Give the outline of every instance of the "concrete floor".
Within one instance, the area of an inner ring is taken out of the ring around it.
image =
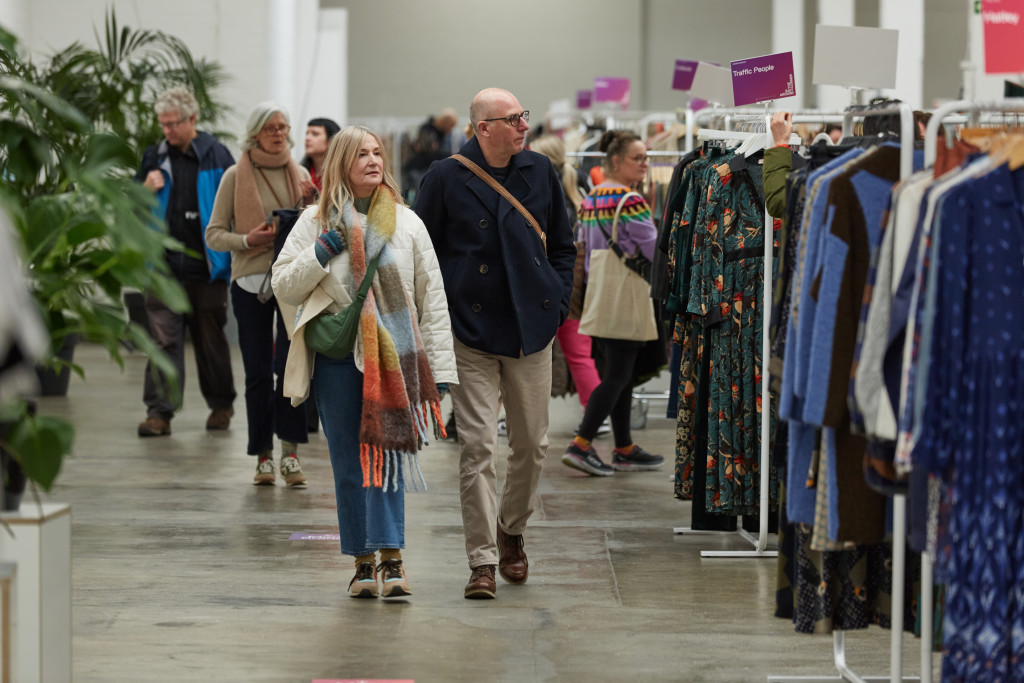
[[[130,355],[122,372],[100,348],[85,345],[77,351],[88,381],[74,377],[68,398],[43,398],[40,412],[68,417],[77,429],[75,456],[67,462],[50,499],[73,505],[73,648],[75,681],[82,683],[153,681],[265,681],[307,683],[316,679],[410,679],[418,682],[661,681],[715,682],[764,681],[769,674],[835,676],[831,637],[794,634],[790,623],[773,617],[776,561],[766,559],[700,559],[701,549],[749,549],[738,535],[678,536],[671,530],[689,523],[689,506],[673,499],[669,470],[591,479],[563,466],[558,457],[582,414],[575,398],[551,401],[551,451],[540,486],[540,505],[525,536],[531,567],[530,581],[521,587],[500,583],[495,601],[466,601],[461,593],[468,578],[459,511],[456,444],[431,444],[420,459],[430,491],[407,496],[407,568],[414,596],[392,601],[350,599],[345,591],[353,569],[334,541],[290,541],[294,532],[336,533],[335,502],[325,439],[318,432],[300,454],[311,485],[303,490],[251,486],[254,459],[245,455],[246,430],[242,397],[231,430],[209,433],[190,357],[185,404],[169,437],[138,439],[135,430],[144,413],[141,399],[144,358]],[[889,671],[889,632],[875,628],[847,635],[849,666],[862,675],[884,675]],[[654,401],[647,426],[635,434],[637,442],[672,459],[675,423],[657,416],[664,406]],[[919,673],[918,640],[904,637],[905,672]],[[241,363],[235,352],[236,386],[243,387]],[[612,443],[599,439],[598,451],[607,458]]]

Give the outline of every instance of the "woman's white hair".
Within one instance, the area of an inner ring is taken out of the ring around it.
[[[250,114],[247,120],[245,135],[241,145],[243,152],[257,147],[256,138],[266,124],[275,114],[280,113],[284,118],[286,124],[290,125],[290,117],[288,112],[284,107],[273,101],[266,101],[257,105]],[[287,136],[287,142],[290,148],[294,145],[290,130]]]

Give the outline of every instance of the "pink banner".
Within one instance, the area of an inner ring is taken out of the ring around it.
[[[984,30],[985,74],[1019,73],[1024,72],[1024,13],[1024,0],[981,0],[981,11]]]
[[[594,96],[595,102],[607,102],[618,103],[623,110],[628,109],[630,102],[630,80],[627,78],[615,78],[599,77],[595,79]]]

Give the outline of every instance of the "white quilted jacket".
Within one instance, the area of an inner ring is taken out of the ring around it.
[[[292,340],[285,371],[284,394],[291,398],[292,405],[299,405],[308,397],[313,368],[314,353],[305,346],[302,328],[308,320],[323,311],[338,313],[351,302],[348,250],[330,260],[326,272],[315,257],[314,244],[322,229],[317,218],[318,208],[314,206],[304,211],[293,228],[273,268],[272,285],[279,303],[298,306],[293,325]],[[448,308],[442,277],[434,250],[426,229],[419,217],[409,207],[397,206],[396,231],[389,244],[406,291],[414,304],[425,351],[436,383],[458,384],[458,380]],[[354,353],[357,367],[363,371],[363,347],[361,338],[357,335]]]

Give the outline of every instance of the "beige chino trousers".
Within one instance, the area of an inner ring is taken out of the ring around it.
[[[496,525],[500,524],[505,532],[514,535],[522,534],[536,506],[536,492],[548,446],[549,407],[551,383],[551,344],[539,352],[517,358],[490,354],[469,348],[456,339],[454,343],[460,384],[451,388],[460,452],[460,495],[469,567],[497,564]],[[497,426],[499,397],[504,402],[509,448],[504,484],[498,501],[495,460],[498,448]]]

